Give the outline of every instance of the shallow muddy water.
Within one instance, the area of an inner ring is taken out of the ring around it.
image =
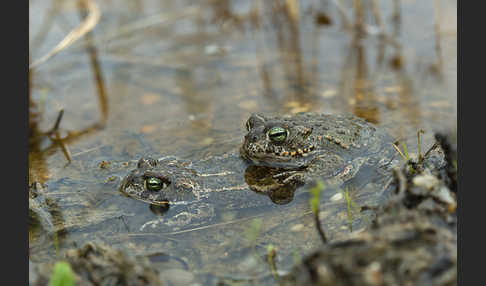
[[[249,191],[241,195],[246,199],[264,202],[261,207],[230,210],[214,209],[214,219],[205,223],[168,227],[153,223],[177,215],[172,208],[162,216],[154,213],[148,205],[122,195],[118,190],[120,179],[130,171],[141,156],[163,157],[172,156],[194,162],[228,154],[236,155],[246,133],[245,122],[251,113],[258,112],[276,115],[310,111],[335,114],[352,113],[388,130],[393,136],[407,143],[409,153],[417,153],[416,131],[423,129],[422,151],[433,145],[433,131],[456,132],[457,97],[457,7],[454,1],[202,1],[97,1],[94,10],[101,14],[92,31],[44,62],[36,63],[89,15],[71,1],[45,1],[33,0],[29,2],[31,71],[32,81],[31,99],[38,114],[34,125],[44,132],[52,128],[60,110],[64,110],[59,129],[73,160],[68,162],[60,146],[45,138],[31,143],[29,155],[29,181],[48,184],[44,194],[55,202],[58,233],[54,238],[33,225],[30,230],[30,260],[36,262],[53,260],[67,249],[93,240],[103,242],[132,255],[149,255],[159,270],[182,269],[197,282],[210,285],[221,279],[228,281],[250,281],[256,279],[263,283],[273,283],[271,270],[264,256],[270,244],[277,248],[276,265],[282,273],[321,243],[314,225],[307,194],[297,192],[292,202],[284,205],[273,204],[269,198]],[[332,239],[343,239],[350,233],[345,200],[331,200],[337,193],[323,194],[321,207],[324,227]],[[358,205],[377,201],[372,195],[356,193],[354,199]],[[368,218],[358,216],[353,223],[355,231],[366,225]],[[246,163],[237,161],[233,167],[245,171]],[[102,161],[113,162],[108,169],[99,168]],[[348,26],[361,22],[362,33]]]

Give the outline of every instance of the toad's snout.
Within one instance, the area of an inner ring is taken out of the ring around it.
[[[255,134],[251,135],[252,134],[249,134],[245,135],[245,142],[249,143],[253,143],[258,141],[259,137]]]
[[[248,133],[245,136],[245,142],[248,143],[254,143],[260,141],[262,141],[266,135],[264,134],[263,130],[257,129],[259,130],[252,130]]]

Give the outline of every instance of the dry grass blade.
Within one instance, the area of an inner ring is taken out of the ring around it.
[[[88,14],[84,21],[78,26],[69,33],[63,40],[44,56],[30,64],[29,69],[31,69],[45,62],[58,53],[63,50],[67,48],[82,37],[96,26],[99,21],[101,14],[98,6],[94,0],[79,0],[84,2],[83,3],[88,10]]]
[[[395,142],[393,145],[393,146],[396,150],[401,156],[405,161],[408,160],[407,158],[402,152],[399,148],[398,146],[398,142]]]

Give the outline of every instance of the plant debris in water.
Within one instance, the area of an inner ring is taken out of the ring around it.
[[[376,218],[369,230],[354,235],[348,240],[331,242],[304,259],[303,263],[295,267],[291,273],[285,277],[285,285],[457,285],[457,231],[456,198],[443,179],[449,164],[444,164],[443,159],[430,155],[423,158],[422,162],[415,161],[416,168],[412,169],[408,163],[395,170],[394,195],[378,210]],[[441,146],[449,140],[444,137]]]

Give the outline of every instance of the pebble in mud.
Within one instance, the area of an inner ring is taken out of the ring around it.
[[[331,201],[335,202],[340,200],[344,198],[343,197],[342,193],[337,193],[331,197],[330,200]]]
[[[161,272],[159,277],[162,281],[166,281],[170,283],[169,285],[177,286],[188,285],[194,280],[194,276],[192,273],[182,269],[169,269]]]

